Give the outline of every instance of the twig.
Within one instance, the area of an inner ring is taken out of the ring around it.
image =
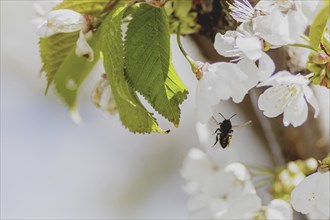
[[[265,135],[265,137],[268,143],[269,149],[272,155],[273,161],[276,166],[284,166],[285,164],[285,160],[282,153],[281,148],[278,142],[274,133],[273,133],[271,125],[267,118],[264,117],[261,112],[258,108],[257,106],[258,98],[255,90],[251,90],[249,94],[255,113],[260,122],[260,123]]]

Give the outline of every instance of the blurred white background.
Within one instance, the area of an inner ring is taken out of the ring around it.
[[[75,219],[144,218],[170,218],[181,219],[187,217],[186,205],[187,199],[181,188],[182,182],[179,171],[182,160],[189,148],[200,147],[195,128],[194,109],[194,97],[196,82],[188,64],[181,55],[174,41],[172,43],[174,63],[182,79],[189,88],[189,98],[182,106],[182,115],[180,128],[175,128],[163,119],[158,120],[163,129],[171,129],[171,133],[166,135],[155,134],[149,135],[132,134],[122,127],[118,116],[107,116],[93,106],[90,100],[90,93],[103,70],[101,66],[96,68],[86,82],[81,93],[79,108],[84,122],[82,126],[78,126],[70,119],[68,109],[56,96],[51,88],[48,96],[44,95],[46,81],[44,76],[40,77],[39,72],[41,65],[38,50],[38,39],[35,28],[30,22],[35,16],[32,1],[1,1],[1,219],[43,219],[56,218]],[[230,151],[224,151],[218,147],[210,149],[215,154],[222,154],[220,158],[227,158],[224,162],[237,160],[271,165],[271,161],[258,138],[251,128],[239,130],[234,137]],[[238,113],[237,124],[247,120],[235,106],[229,104],[219,107],[224,115]],[[202,59],[193,43],[187,39],[182,42],[195,59]],[[327,93],[323,93],[325,102],[324,109],[329,109]]]

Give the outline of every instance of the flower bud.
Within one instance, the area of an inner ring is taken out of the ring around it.
[[[108,112],[112,115],[113,115],[119,112],[118,111],[116,103],[109,83],[106,74],[103,74],[101,79],[97,84],[92,94],[92,100],[93,102],[97,107],[102,109],[103,111]]]

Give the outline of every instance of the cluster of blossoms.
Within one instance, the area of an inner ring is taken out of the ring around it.
[[[320,164],[316,172],[303,179],[291,193],[291,203],[294,209],[297,211],[308,215],[309,219],[330,219],[330,190],[329,192],[330,184],[330,152],[326,158],[319,162]]]
[[[263,206],[260,198],[257,194],[248,171],[241,163],[232,163],[222,168],[217,161],[213,161],[206,153],[198,149],[191,149],[188,154],[187,158],[185,159],[181,173],[186,182],[184,186],[184,190],[190,197],[188,203],[188,207],[190,218],[197,219],[292,219],[292,210],[290,205],[283,200],[277,199],[271,201],[267,206]]]
[[[199,149],[194,148],[189,151],[187,156],[184,161],[181,174],[185,181],[183,189],[189,196],[188,207],[189,217],[193,219],[293,219],[293,215],[292,206],[296,211],[307,215],[309,219],[330,219],[329,201],[330,197],[329,193],[330,181],[330,154],[321,162],[317,172],[312,174],[307,177],[300,173],[298,167],[292,162],[288,164],[288,168],[294,173],[299,173],[293,179],[294,189],[290,188],[291,196],[291,205],[287,201],[281,199],[273,199],[267,206],[263,206],[261,198],[258,196],[250,175],[245,166],[239,163],[232,163],[225,165]],[[305,162],[308,163],[309,168],[316,167],[312,158]],[[286,172],[281,172],[283,182],[291,181],[290,177],[283,176]]]
[[[286,127],[291,124],[295,127],[299,126],[307,120],[308,106],[306,101],[313,106],[315,112],[314,117],[318,116],[318,106],[315,98],[309,86],[311,76],[294,75],[286,71],[275,73],[275,66],[273,61],[265,52],[270,49],[276,48],[297,42],[298,38],[302,35],[315,16],[316,12],[322,4],[322,1],[303,1],[287,0],[283,1],[269,0],[260,0],[254,8],[247,0],[236,0],[230,7],[232,17],[237,21],[241,23],[235,31],[228,31],[223,35],[218,33],[215,38],[214,46],[218,53],[223,56],[231,58],[238,63],[230,63],[222,62],[210,64],[208,63],[195,63],[196,75],[199,80],[197,90],[197,118],[201,123],[205,123],[210,119],[213,114],[212,107],[220,101],[232,98],[235,103],[240,103],[251,88],[258,86],[272,86],[260,96],[258,103],[259,107],[267,117],[275,117],[283,113],[283,123]]]

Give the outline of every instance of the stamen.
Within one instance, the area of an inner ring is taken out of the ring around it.
[[[228,3],[229,7],[230,11],[231,10],[230,14],[236,21],[241,22],[247,22],[251,20],[255,15],[255,10],[252,6],[248,0],[242,0],[242,2],[238,1],[240,0],[235,0],[233,4]]]

